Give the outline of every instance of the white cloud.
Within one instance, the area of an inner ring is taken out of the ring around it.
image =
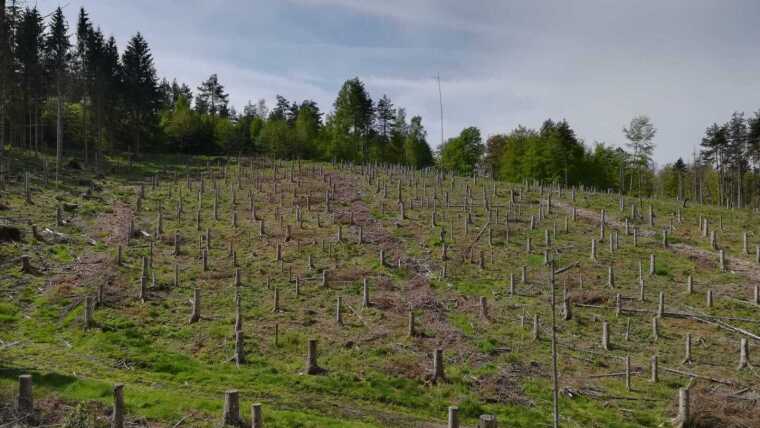
[[[237,107],[262,97],[270,101],[279,93],[292,100],[315,99],[328,112],[343,80],[357,76],[364,80],[375,100],[387,92],[397,106],[406,107],[409,115],[422,115],[432,145],[440,143],[438,92],[433,76],[440,72],[443,86],[445,136],[451,137],[467,126],[479,126],[485,135],[511,130],[519,124],[537,128],[545,118],[566,119],[588,143],[599,140],[616,145],[623,143],[621,128],[634,114],[649,114],[659,129],[655,157],[661,164],[690,154],[709,124],[727,120],[734,110],[751,112],[760,108],[760,81],[756,78],[760,57],[753,54],[760,27],[756,23],[760,4],[754,0],[713,1],[709,0],[645,0],[625,3],[602,0],[489,1],[433,0],[259,0],[254,2],[150,1],[74,0],[65,12],[72,21],[80,4],[86,5],[94,22],[118,37],[121,47],[135,31],[142,30],[153,48],[159,73],[196,86],[211,73],[218,73]],[[43,11],[58,6],[53,0],[39,0]]]

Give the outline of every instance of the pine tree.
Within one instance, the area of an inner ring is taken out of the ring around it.
[[[76,48],[73,56],[73,65],[77,89],[77,92],[82,109],[81,118],[81,139],[85,148],[88,148],[89,136],[89,117],[88,112],[91,99],[92,85],[93,76],[92,75],[91,53],[92,43],[94,38],[92,24],[85,9],[82,7],[79,11],[77,26]]]
[[[640,115],[632,119],[628,128],[623,128],[623,133],[629,141],[626,145],[632,149],[632,160],[637,170],[638,182],[638,190],[639,196],[641,196],[642,186],[642,170],[648,168],[651,163],[651,157],[653,152],[654,146],[652,141],[656,133],[656,130],[648,116]]]
[[[700,155],[702,161],[715,167],[718,171],[718,193],[718,202],[722,204],[724,199],[725,191],[725,177],[726,157],[728,142],[726,125],[720,126],[715,123],[707,128],[701,142],[702,149]]]
[[[104,105],[106,101],[105,94],[105,87],[108,83],[104,72],[105,38],[100,28],[88,32],[86,43],[86,57],[85,64],[86,82],[89,94],[88,101],[88,106],[93,110],[94,120],[94,129],[97,134],[97,146],[101,148],[103,137]],[[84,159],[85,163],[89,162],[89,158],[90,138],[83,139],[84,145]]]
[[[71,57],[70,51],[71,45],[67,34],[68,28],[62,9],[59,6],[53,14],[50,26],[50,31],[45,42],[45,65],[46,71],[52,82],[54,88],[56,99],[56,182],[58,182],[60,166],[62,160],[63,146],[63,127],[62,116],[64,91]]]
[[[97,66],[98,110],[98,149],[103,150],[106,145],[106,138],[111,141],[115,140],[115,136],[118,127],[122,94],[121,67],[118,49],[115,39],[111,36],[106,42],[97,58]]]
[[[433,157],[431,149],[426,140],[427,133],[422,124],[422,118],[419,116],[414,116],[411,120],[406,138],[404,142],[404,159],[406,164],[417,169],[427,167],[433,164]]]
[[[5,127],[7,106],[9,102],[11,90],[11,83],[13,79],[12,72],[12,55],[10,41],[9,21],[6,16],[6,0],[0,0],[0,161],[3,159],[6,140],[6,129]]]
[[[26,109],[28,135],[26,135],[26,145],[28,149],[37,149],[40,137],[38,122],[40,103],[43,97],[44,75],[43,63],[44,35],[44,24],[41,16],[36,8],[27,8],[22,13],[16,32],[15,51],[23,95],[23,104]]]
[[[373,103],[363,83],[357,78],[345,81],[334,104],[334,120],[339,132],[351,139],[355,149],[354,160],[368,161],[368,139],[373,123]]]
[[[219,81],[217,74],[213,74],[197,88],[198,92],[196,99],[196,109],[199,113],[206,114],[210,114],[213,118],[217,116],[225,118],[229,116],[228,99],[228,94],[224,92],[224,87]]]
[[[129,42],[122,57],[122,67],[123,93],[128,124],[133,128],[135,140],[135,152],[139,157],[142,138],[147,126],[151,125],[159,106],[160,100],[157,88],[157,79],[152,56],[147,42],[139,32]]]
[[[743,113],[735,112],[732,116],[731,120],[726,124],[726,135],[727,139],[726,152],[726,158],[734,172],[735,176],[736,207],[743,208],[743,189],[742,185],[744,173],[748,168],[747,152],[748,144],[748,130],[746,121]]]
[[[316,156],[316,151],[315,144],[319,135],[322,126],[321,119],[322,114],[319,109],[316,102],[309,100],[304,100],[298,107],[298,113],[293,126],[294,130],[296,147],[294,155],[297,159],[310,158]]]
[[[390,99],[387,95],[384,95],[377,103],[375,111],[376,111],[376,121],[377,131],[384,141],[387,142],[391,129],[391,125],[395,115],[393,105]]]
[[[409,125],[406,120],[406,112],[404,108],[400,107],[394,110],[393,119],[390,125],[390,136],[389,143],[386,148],[383,159],[386,162],[393,164],[398,164],[403,163],[404,155],[404,143],[409,130]]]
[[[753,161],[756,165],[760,162],[760,111],[755,112],[753,117],[748,120],[748,146],[751,153],[751,157]]]

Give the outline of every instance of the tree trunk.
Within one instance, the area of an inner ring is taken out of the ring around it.
[[[4,157],[5,139],[6,102],[7,90],[7,85],[6,72],[8,69],[8,63],[9,59],[8,55],[9,51],[8,41],[6,31],[6,0],[0,0],[0,163]]]
[[[56,184],[60,183],[59,182],[60,166],[62,159],[62,150],[63,138],[62,134],[63,130],[62,119],[62,98],[60,86],[60,81],[57,85],[56,117]]]

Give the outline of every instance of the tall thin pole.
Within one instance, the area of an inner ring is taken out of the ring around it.
[[[554,261],[552,260],[549,264],[549,285],[551,288],[551,324],[552,334],[551,338],[552,366],[552,373],[553,389],[552,393],[553,403],[553,428],[559,428],[558,386],[557,352],[556,341],[556,326],[555,303],[556,299],[555,282]]]
[[[6,73],[9,68],[8,63],[10,60],[9,55],[10,49],[8,36],[6,32],[6,0],[0,0],[0,161],[3,157],[5,142],[5,110],[8,74]]]
[[[444,134],[443,113],[442,95],[440,79],[440,74],[438,73],[436,77],[437,78],[439,97],[440,113],[441,135],[441,145],[445,144],[444,143]]]

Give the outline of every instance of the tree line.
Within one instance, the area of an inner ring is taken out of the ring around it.
[[[345,81],[328,113],[312,100],[294,101],[278,95],[271,109],[264,100],[249,102],[239,112],[229,103],[229,96],[217,73],[194,87],[158,76],[148,42],[139,32],[132,36],[121,53],[116,41],[93,22],[84,8],[79,10],[75,29],[70,27],[60,7],[45,17],[36,7],[20,7],[16,0],[0,0],[0,157],[7,146],[56,154],[56,172],[64,153],[88,163],[100,153],[139,155],[148,151],[194,154],[251,154],[286,159],[338,160],[400,164],[415,168],[434,167],[464,175],[480,174],[515,182],[531,181],[585,186],[640,196],[663,195],[734,207],[757,205],[760,188],[760,111],[748,118],[736,111],[726,123],[710,125],[690,163],[680,159],[657,170],[652,160],[656,130],[648,116],[636,116],[621,130],[627,144],[620,148],[596,141],[590,146],[580,139],[567,121],[548,119],[536,130],[521,125],[509,132],[489,136],[484,143],[479,128],[467,127],[433,152],[420,116],[407,117],[405,108],[395,106],[386,94],[374,101],[363,82],[357,78]]]
[[[431,166],[434,160],[420,116],[408,118],[404,108],[395,106],[387,95],[374,102],[363,83],[357,78],[346,81],[338,93],[331,112],[325,114],[314,100],[291,101],[279,95],[271,111],[263,100],[248,104],[239,112],[229,104],[229,97],[218,75],[213,74],[194,90],[187,84],[158,78],[148,41],[138,31],[120,53],[115,37],[108,36],[92,21],[84,8],[80,9],[75,28],[71,30],[61,7],[45,17],[36,7],[21,7],[14,1],[0,0],[0,150],[10,145],[36,152],[55,151],[59,161],[64,151],[77,154],[87,164],[95,153],[127,153],[138,156],[145,152],[178,152],[192,154],[258,154],[290,159],[314,159],[403,164],[416,168]]]
[[[756,207],[760,206],[760,110],[747,119],[744,112],[734,112],[724,124],[715,123],[706,128],[704,136],[701,141],[699,152],[694,154],[692,162],[688,163],[680,159],[673,163],[665,166],[659,173],[661,191],[665,195],[728,207],[740,208],[749,206]]]
[[[475,173],[491,175],[498,179],[516,182],[530,181],[549,184],[580,185],[629,193],[645,193],[649,191],[652,162],[653,138],[656,130],[647,116],[636,116],[625,130],[631,152],[597,142],[590,148],[579,138],[566,120],[555,121],[547,118],[538,130],[520,126],[508,133],[491,135],[484,144],[477,128],[467,128],[460,135],[445,142],[439,152],[439,166],[466,175]]]

